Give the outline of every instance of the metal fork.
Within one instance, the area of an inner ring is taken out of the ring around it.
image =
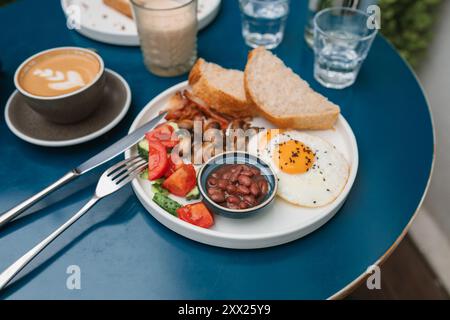
[[[115,192],[133,180],[147,165],[147,161],[138,156],[136,156],[120,162],[105,171],[100,178],[93,196],[77,213],[42,241],[20,258],[4,271],[0,275],[0,290],[4,288],[22,269],[46,247],[75,222],[80,218],[101,199]]]

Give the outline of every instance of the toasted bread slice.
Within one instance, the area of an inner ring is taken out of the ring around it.
[[[212,108],[219,112],[236,118],[254,115],[247,101],[244,89],[244,76],[242,71],[223,68],[216,64],[207,62],[200,58],[193,67],[189,75],[189,83],[194,94],[206,102]]]
[[[103,0],[103,3],[108,6],[133,19],[132,10],[130,0]]]
[[[303,80],[289,68],[278,58],[270,52],[261,47],[250,51],[244,74],[244,86],[247,98],[258,110],[258,113],[266,118],[271,122],[281,128],[306,129],[327,129],[332,128],[340,112],[340,108],[315,91]]]

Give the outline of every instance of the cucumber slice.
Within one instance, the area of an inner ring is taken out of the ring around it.
[[[164,181],[166,179],[162,178],[157,179],[150,182],[153,184],[156,184],[161,185]]]
[[[145,169],[145,170],[141,172],[139,176],[141,179],[148,180],[148,168]]]
[[[158,205],[165,210],[171,214],[177,217],[178,217],[176,210],[182,206],[177,202],[164,195],[160,193],[155,193],[152,200]]]
[[[152,184],[151,188],[152,192],[156,194],[157,193],[164,194],[162,195],[167,195],[169,194],[168,190],[164,189],[161,185],[162,184]]]
[[[142,158],[147,159],[148,159],[149,155],[149,144],[147,140],[147,139],[144,138],[139,142],[137,148],[138,146],[138,153]]]
[[[186,195],[186,199],[189,200],[196,200],[200,198],[200,194],[199,190],[197,186],[196,186]]]

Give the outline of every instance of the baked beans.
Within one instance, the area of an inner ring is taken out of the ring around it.
[[[214,202],[224,207],[232,209],[246,209],[256,206],[262,202],[269,189],[268,182],[259,169],[251,165],[243,164],[223,164],[213,171],[207,178],[207,194]]]

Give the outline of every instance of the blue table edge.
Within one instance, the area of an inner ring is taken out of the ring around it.
[[[398,52],[394,45],[385,37],[380,32],[377,36],[382,38],[399,56],[414,77],[423,94],[430,117],[432,130],[433,142],[433,147],[432,162],[427,184],[423,193],[420,201],[411,218],[408,223],[394,242],[384,254],[375,262],[371,265],[380,267],[390,256],[395,250],[407,234],[418,214],[422,206],[430,186],[434,170],[436,157],[436,135],[434,121],[432,111],[430,107],[429,99],[423,86],[416,73],[411,66]],[[367,270],[359,276],[340,290],[328,298],[327,300],[336,300],[343,299],[360,286],[365,279],[371,274],[369,270]]]

